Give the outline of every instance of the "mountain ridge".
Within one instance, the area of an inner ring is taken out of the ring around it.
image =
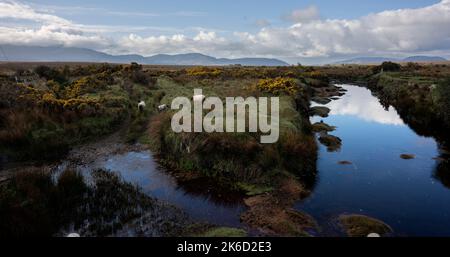
[[[288,66],[289,64],[283,61],[273,58],[238,58],[234,59],[224,58],[218,58],[198,53],[175,54],[171,55],[167,54],[158,54],[151,56],[144,56],[136,54],[118,55],[113,55],[86,48],[53,46],[30,46],[8,45],[0,45],[2,51],[0,53],[0,60],[8,61],[53,62],[100,62],[123,63],[137,62],[141,64],[158,65],[208,65],[212,66],[227,65],[262,66]]]
[[[436,56],[421,56],[415,55],[417,56],[411,56],[404,58],[381,57],[358,57],[341,61],[336,62],[333,64],[374,64],[381,63],[386,61],[399,62],[437,62],[448,61],[448,60],[442,57]]]

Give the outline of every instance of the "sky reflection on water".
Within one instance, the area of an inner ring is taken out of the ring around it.
[[[348,92],[341,98],[325,105],[331,109],[330,116],[326,118],[312,117],[313,122],[321,120],[331,125],[336,126],[337,130],[330,133],[341,138],[343,143],[341,150],[333,153],[327,152],[326,147],[320,146],[318,165],[318,180],[315,188],[311,196],[302,202],[297,203],[296,208],[303,210],[313,215],[326,230],[334,230],[332,226],[328,226],[330,220],[342,213],[353,213],[369,215],[382,220],[389,224],[398,235],[422,236],[429,235],[450,235],[450,190],[444,186],[433,175],[438,161],[432,159],[439,155],[436,143],[434,139],[419,136],[406,125],[402,121],[394,108],[384,109],[375,97],[366,88],[344,85]],[[416,154],[416,159],[410,160],[403,160],[399,156],[404,153]],[[343,160],[350,161],[353,165],[341,165],[337,163]]]
[[[327,107],[331,109],[330,115],[341,115],[354,116],[365,121],[374,122],[391,125],[405,125],[395,109],[391,105],[386,111],[376,97],[372,96],[370,92],[366,88],[353,86],[345,88],[351,91],[349,92],[338,100],[333,101],[326,105]]]

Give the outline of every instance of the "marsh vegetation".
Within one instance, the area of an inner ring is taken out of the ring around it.
[[[339,102],[348,89],[331,82],[352,82],[370,89],[385,108],[395,107],[402,120],[418,134],[435,138],[444,152],[450,141],[446,132],[450,127],[449,111],[450,67],[446,65],[397,65],[389,63],[380,66],[268,67],[218,67],[144,66],[133,63],[129,65],[97,64],[29,64],[0,66],[0,152],[1,178],[0,211],[2,236],[41,235],[59,235],[75,230],[84,235],[143,235],[148,236],[193,235],[247,235],[249,230],[265,235],[286,235],[303,236],[321,234],[320,223],[295,205],[309,198],[316,188],[321,169],[317,167],[322,143],[331,154],[346,146],[346,138],[338,135],[342,125],[333,123],[335,109],[328,106]],[[80,164],[86,164],[88,160],[128,151],[131,146],[151,151],[165,171],[179,183],[207,195],[216,191],[215,195],[222,199],[237,195],[246,207],[240,212],[241,228],[230,228],[186,219],[187,214],[178,208],[154,198],[110,171],[92,169],[87,171],[93,181],[86,181],[86,173],[79,173]],[[216,96],[223,99],[228,96],[278,96],[280,100],[280,138],[275,144],[260,144],[261,133],[174,133],[170,126],[173,110],[158,110],[158,106],[169,106],[174,98],[180,96],[192,97],[194,88],[200,88],[205,96]],[[373,228],[388,231],[382,226],[372,220],[345,217],[340,220],[349,235],[362,235]],[[448,155],[441,154],[435,176],[448,186]],[[354,160],[333,160],[333,164],[343,167],[358,167]],[[63,172],[57,168],[60,162],[67,163],[68,170]],[[104,150],[98,145],[82,148],[93,141],[103,145]],[[145,108],[139,109],[137,104],[145,101]],[[367,223],[370,228],[360,228]]]

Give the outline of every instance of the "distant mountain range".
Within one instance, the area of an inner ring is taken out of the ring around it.
[[[139,55],[112,55],[90,49],[70,47],[51,47],[29,46],[5,45],[0,45],[0,61],[13,61],[36,62],[96,62],[125,63],[136,62],[142,64],[167,65],[232,65],[255,66],[285,66],[290,65],[282,60],[267,58],[241,58],[237,59],[217,58],[197,53],[180,54],[172,55],[162,54],[146,57]]]
[[[404,58],[400,58],[378,57],[359,57],[337,62],[334,64],[378,64],[386,61],[399,62],[438,62],[447,61],[447,59],[441,57],[435,56],[409,56],[411,57]]]

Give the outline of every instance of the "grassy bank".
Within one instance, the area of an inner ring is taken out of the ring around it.
[[[217,96],[223,100],[228,96],[256,97],[276,95],[280,97],[280,139],[274,144],[260,144],[260,133],[174,133],[170,126],[173,111],[163,112],[152,117],[149,127],[149,134],[152,150],[160,156],[163,163],[182,172],[188,172],[214,178],[233,189],[243,191],[250,195],[270,191],[283,174],[290,174],[300,178],[314,180],[316,155],[316,146],[306,111],[308,104],[305,92],[306,86],[301,80],[276,78],[272,79],[260,80],[256,77],[246,76],[242,78],[222,77],[212,80],[196,74],[190,75],[190,79],[184,81],[180,79],[168,77],[159,77],[157,85],[157,91],[164,95],[160,103],[170,104],[173,98],[177,96],[192,97],[194,88],[201,88],[205,96]]]
[[[419,76],[410,76],[397,72],[385,72],[372,76],[369,81],[368,86],[380,99],[383,105],[387,106],[391,105],[394,106],[403,120],[420,135],[436,137],[442,144],[448,146],[450,142],[448,132],[450,128],[450,79]]]

